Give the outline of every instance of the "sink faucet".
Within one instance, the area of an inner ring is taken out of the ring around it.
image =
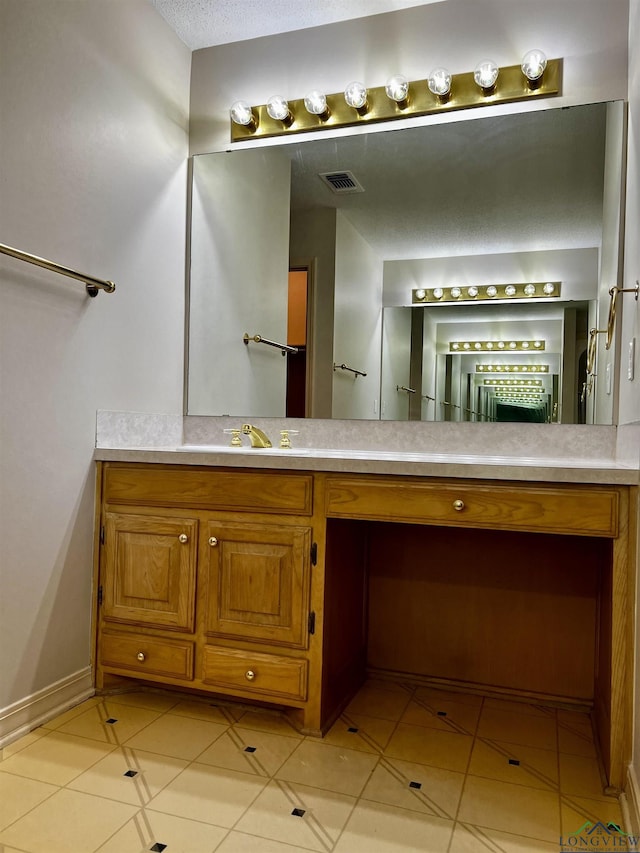
[[[258,428],[250,424],[244,423],[241,428],[241,433],[250,436],[251,446],[255,448],[269,448],[273,445],[264,432]]]

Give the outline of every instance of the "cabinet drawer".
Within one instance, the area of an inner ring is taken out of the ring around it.
[[[584,487],[553,487],[486,485],[423,482],[376,479],[337,478],[327,481],[326,516],[341,518],[354,518],[456,526],[611,537],[617,536],[619,495],[615,489]]]
[[[232,649],[205,646],[204,651],[202,680],[206,684],[274,698],[283,698],[305,700],[307,696],[307,660]]]
[[[109,668],[129,670],[139,673],[158,675],[190,680],[193,678],[193,644],[189,642],[172,641],[150,636],[105,631],[101,633],[100,646],[100,660],[102,665]]]
[[[307,474],[266,472],[226,471],[197,468],[190,470],[169,466],[126,466],[108,465],[105,470],[104,498],[107,503],[211,509],[308,515],[312,514],[312,476]]]

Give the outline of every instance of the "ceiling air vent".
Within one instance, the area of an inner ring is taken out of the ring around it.
[[[319,176],[329,187],[333,192],[342,194],[347,193],[361,193],[365,190],[350,171],[335,171],[337,172],[320,173]]]

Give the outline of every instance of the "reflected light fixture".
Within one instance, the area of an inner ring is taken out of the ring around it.
[[[290,101],[282,96],[272,97],[267,104],[252,107],[244,101],[237,101],[231,109],[231,142],[237,142],[253,138],[260,138],[325,129],[333,129],[370,122],[389,121],[464,109],[559,95],[562,88],[562,59],[546,60],[541,50],[529,51],[517,65],[499,67],[492,60],[483,60],[474,71],[451,74],[445,67],[436,67],[424,78],[411,82],[400,73],[391,77],[384,86],[370,87],[358,80],[349,83],[342,92],[327,95],[315,89],[304,98]]]
[[[412,304],[425,303],[479,301],[490,299],[494,301],[505,300],[530,299],[534,298],[541,299],[558,298],[561,294],[561,282],[532,282],[524,284],[515,284],[459,287],[455,286],[451,287],[419,288],[412,290]]]
[[[543,379],[483,379],[483,386],[498,387],[523,388],[541,388],[543,385]]]
[[[512,351],[527,351],[534,348],[538,351],[543,351],[545,348],[545,341],[539,340],[535,341],[517,340],[486,341],[453,341],[449,343],[449,352],[457,352],[468,351],[472,349],[479,351],[492,351],[495,349]]]
[[[550,373],[550,366],[547,364],[536,364],[522,365],[514,363],[510,364],[497,364],[490,363],[486,364],[476,364],[475,371],[484,373],[488,372],[497,373]]]

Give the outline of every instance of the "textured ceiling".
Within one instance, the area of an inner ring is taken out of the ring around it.
[[[149,0],[187,46],[193,50],[307,28],[399,10],[446,0]]]

